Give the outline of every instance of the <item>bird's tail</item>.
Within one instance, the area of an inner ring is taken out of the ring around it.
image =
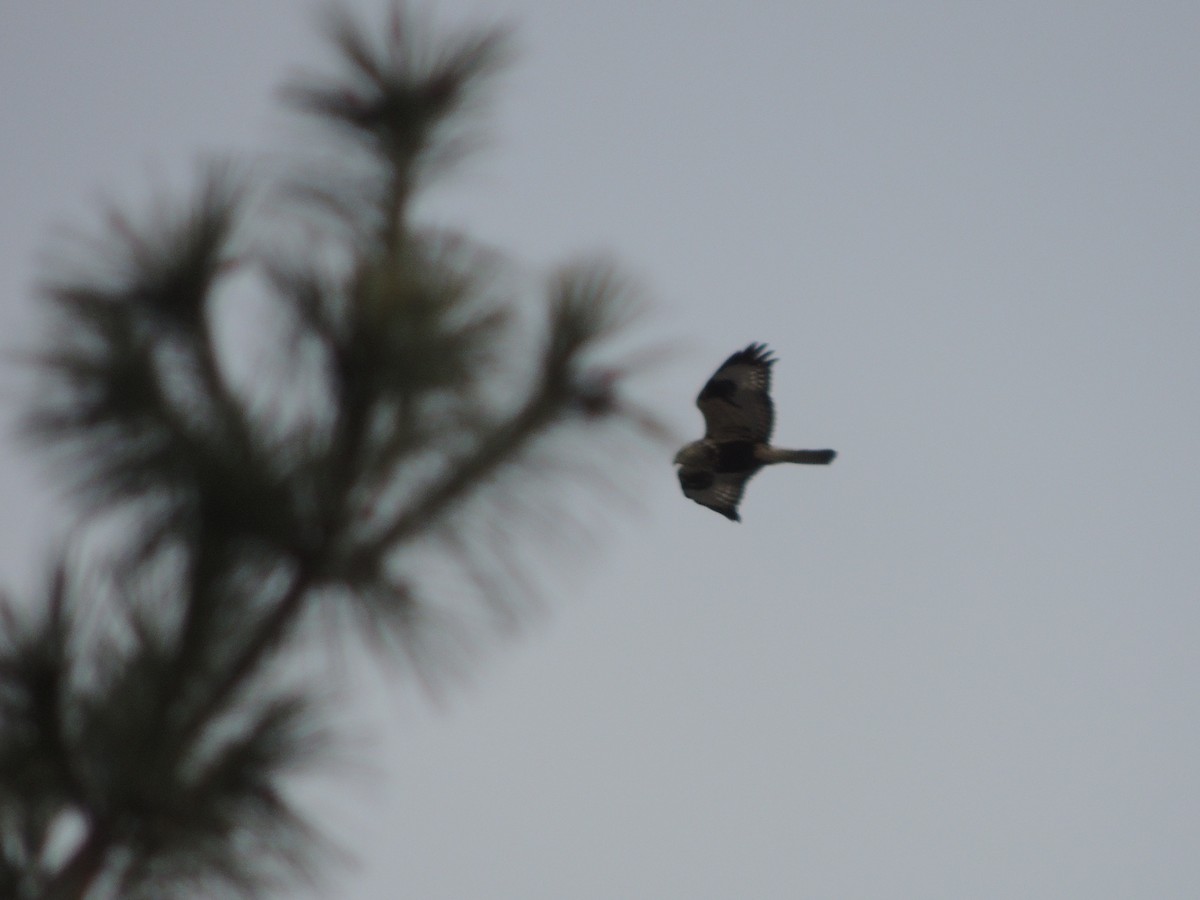
[[[794,463],[816,465],[825,465],[831,463],[836,456],[836,451],[830,449],[816,450],[793,450],[771,447],[759,447],[759,460],[767,464],[782,463]]]

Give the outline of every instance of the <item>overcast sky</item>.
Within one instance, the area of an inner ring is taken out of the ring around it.
[[[331,876],[329,896],[382,900],[700,898],[1200,897],[1200,247],[1200,6],[1183,2],[866,3],[450,0],[434,6],[444,21],[513,20],[521,55],[496,92],[491,147],[427,208],[537,267],[585,250],[610,251],[638,275],[658,304],[657,328],[688,348],[657,390],[656,402],[699,436],[694,394],[720,359],[754,339],[773,345],[779,442],[840,450],[832,468],[769,470],[752,482],[737,526],[681,497],[666,454],[640,500],[521,637],[501,642],[464,685],[435,702],[404,688],[366,688],[373,771],[332,777],[314,796],[323,822],[360,862]],[[34,279],[54,225],[91,222],[100,199],[137,199],[213,151],[278,149],[289,133],[272,92],[291,71],[324,60],[306,2],[8,1],[0,6],[0,338],[11,347],[32,328]],[[7,440],[0,475],[5,581],[25,580],[56,524],[44,476]],[[0,396],[12,412],[12,371]]]

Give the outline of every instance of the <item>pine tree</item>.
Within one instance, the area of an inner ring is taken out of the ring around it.
[[[507,55],[503,30],[464,31],[439,41],[397,7],[382,30],[362,27],[344,12],[332,12],[326,24],[344,71],[300,79],[283,94],[321,133],[314,152],[279,175],[226,162],[207,165],[187,202],[159,203],[141,217],[110,210],[97,237],[58,255],[44,291],[51,322],[34,358],[40,381],[26,429],[81,510],[80,525],[51,567],[44,596],[3,600],[0,642],[0,896],[23,898],[253,896],[318,875],[325,840],[288,800],[288,776],[318,762],[329,741],[315,685],[290,676],[288,664],[312,622],[358,635],[430,673],[475,619],[505,621],[537,580],[530,558],[511,543],[514,525],[560,529],[581,486],[594,488],[615,434],[644,438],[656,425],[617,393],[629,368],[599,367],[605,345],[629,330],[630,292],[616,269],[602,261],[570,265],[549,277],[542,299],[530,299],[499,255],[458,233],[415,221],[413,200],[475,143],[480,94]],[[448,586],[427,573],[449,559],[462,577]]]

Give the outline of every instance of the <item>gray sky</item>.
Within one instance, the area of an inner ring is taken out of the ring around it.
[[[1196,411],[1200,372],[1200,12],[1193,3],[796,3],[457,1],[437,6],[448,22],[483,14],[517,21],[521,58],[497,89],[492,146],[427,208],[538,266],[584,250],[611,250],[658,298],[658,328],[689,347],[658,395],[683,429],[700,433],[691,398],[719,360],[754,339],[775,347],[779,440],[840,450],[832,468],[765,471],[750,485],[740,527],[681,498],[665,453],[660,480],[533,627],[483,660],[472,682],[433,703],[409,690],[366,685],[375,771],[332,778],[314,796],[336,838],[358,851],[361,867],[332,877],[330,895],[360,898],[739,898],[1183,897],[1200,895],[1200,418]],[[62,2],[0,5],[0,295],[8,345],[29,333],[37,260],[55,223],[89,223],[100,198],[138,199],[212,150],[279,148],[288,134],[271,92],[318,47],[306,3]],[[10,440],[0,478],[6,579],[24,581],[55,520]]]

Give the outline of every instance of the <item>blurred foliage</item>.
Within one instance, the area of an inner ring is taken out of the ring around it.
[[[44,287],[51,327],[33,358],[41,380],[25,428],[83,511],[81,534],[104,534],[104,553],[61,552],[40,599],[0,602],[0,895],[16,897],[250,896],[318,874],[330,848],[287,799],[286,776],[319,760],[328,747],[315,687],[288,685],[281,675],[305,619],[357,623],[363,638],[407,656],[423,677],[442,664],[446,623],[472,621],[472,607],[506,624],[537,582],[534,546],[519,547],[520,525],[556,536],[584,517],[571,507],[582,488],[611,488],[597,479],[604,456],[632,454],[614,435],[655,436],[655,420],[623,401],[620,386],[629,373],[604,350],[629,331],[636,308],[628,285],[610,263],[586,260],[553,273],[540,298],[530,298],[496,253],[456,233],[412,221],[412,198],[475,142],[481,91],[509,53],[503,30],[468,31],[442,39],[396,6],[382,31],[360,24],[339,8],[325,22],[343,74],[305,77],[285,89],[284,99],[320,127],[329,148],[264,187],[226,163],[206,166],[190,201],[158,204],[143,217],[109,209],[98,237],[64,248]],[[459,570],[459,580],[441,583],[428,575],[440,560]],[[541,310],[533,333],[529,309]]]

